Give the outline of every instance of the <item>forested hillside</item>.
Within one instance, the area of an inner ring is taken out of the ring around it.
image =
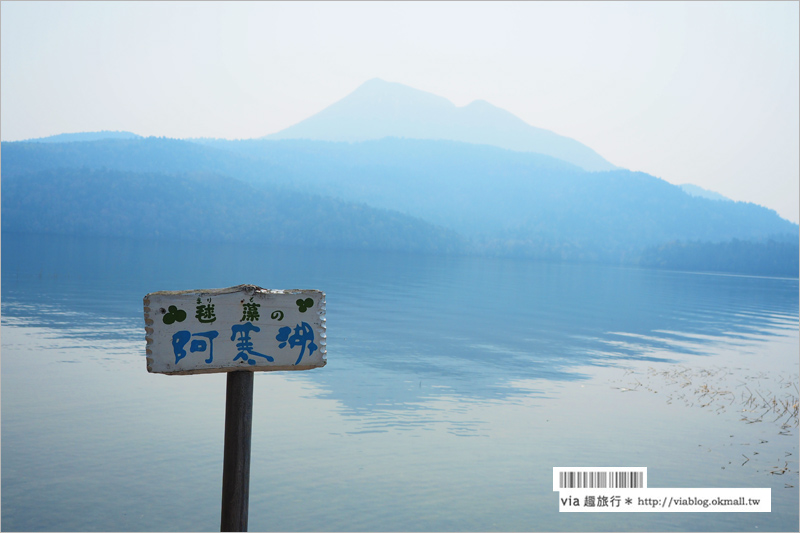
[[[679,187],[644,173],[621,170],[590,172],[549,156],[457,142],[393,139],[352,143],[253,140],[234,141],[149,138],[56,143],[20,142],[2,143],[3,231],[85,232],[108,235],[152,235],[185,239],[236,239],[347,247],[469,253],[671,267],[664,246],[670,243],[708,243],[694,246],[698,269],[711,269],[716,248],[696,249],[725,242],[798,243],[798,226],[779,217],[774,211],[749,203],[713,200],[689,195]],[[784,248],[753,248],[773,259],[786,256]],[[657,260],[653,250],[662,250]]]
[[[457,252],[463,250],[463,240],[453,232],[401,214],[308,194],[279,190],[268,192],[256,189],[240,181],[212,173],[171,174],[84,168],[71,168],[3,175],[2,216],[2,231],[78,235],[113,236],[155,239],[179,239],[198,243],[198,253],[211,253],[203,245],[221,241],[240,242],[244,245],[270,244],[297,247],[312,256],[320,248],[387,250],[434,253]]]
[[[623,170],[588,172],[552,157],[455,142],[386,139],[359,143],[334,143],[314,141],[201,141],[208,146],[245,155],[277,167],[292,168],[292,182],[299,187],[307,187],[330,195],[405,212],[460,232],[471,239],[476,250],[484,253],[634,263],[645,248],[674,240],[721,242],[731,239],[797,241],[799,227],[779,217],[774,211],[750,203],[718,201],[692,196],[679,187],[647,174]]]
[[[796,242],[777,242],[773,240],[762,242],[751,242],[735,239],[730,241],[717,243],[703,242],[672,242],[645,250],[640,261],[641,266],[664,269],[690,271],[704,271],[786,277],[797,277],[800,266],[800,244]]]

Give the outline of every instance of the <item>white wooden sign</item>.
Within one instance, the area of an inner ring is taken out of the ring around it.
[[[147,368],[149,372],[168,374],[191,374],[248,370],[252,371],[303,370],[326,366],[325,293],[315,290],[267,290],[250,284],[222,289],[153,292],[144,297],[144,311],[147,348]]]

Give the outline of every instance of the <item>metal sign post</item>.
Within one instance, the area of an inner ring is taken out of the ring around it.
[[[222,487],[221,521],[220,532],[239,531],[247,531],[248,520],[250,462],[252,419],[253,387],[254,376],[252,372],[239,371],[227,373],[225,426],[224,457]]]
[[[326,366],[325,293],[314,290],[268,290],[252,285],[241,285],[232,288],[186,291],[165,291],[150,293],[144,297],[147,365],[148,372],[175,375],[227,372],[224,458],[222,490],[221,531],[248,531],[249,480],[253,402],[254,371],[305,370]]]

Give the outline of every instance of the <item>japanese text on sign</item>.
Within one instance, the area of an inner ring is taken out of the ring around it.
[[[324,366],[326,362],[325,294],[315,290],[267,290],[250,284],[230,288],[189,291],[164,291],[151,293],[144,297],[144,308],[147,349],[147,366],[149,372],[171,374],[188,374],[242,370],[302,370]]]

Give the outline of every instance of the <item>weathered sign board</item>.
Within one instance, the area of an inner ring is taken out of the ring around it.
[[[240,285],[223,289],[154,292],[144,296],[147,366],[148,372],[168,374],[193,374],[244,370],[255,371],[304,370],[326,366],[325,293],[317,290],[268,290],[252,285]]]

